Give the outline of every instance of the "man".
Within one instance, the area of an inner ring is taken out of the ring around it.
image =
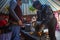
[[[43,24],[48,26],[49,34],[50,40],[56,40],[55,35],[55,27],[57,22],[55,16],[54,18],[53,12],[49,5],[40,5],[42,4],[38,1],[34,1],[33,3],[33,7],[37,9],[38,10],[37,13],[37,18],[38,16],[37,21],[42,21]]]
[[[12,0],[10,4],[10,15],[9,13],[10,17],[10,24],[12,32],[12,40],[21,40],[21,38],[19,34],[20,34],[20,26],[21,28],[23,24],[22,23],[22,17],[21,19],[22,15],[22,12],[20,6],[22,4],[21,0],[16,0],[16,2],[13,1],[15,0]]]

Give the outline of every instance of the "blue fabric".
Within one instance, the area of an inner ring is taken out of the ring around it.
[[[14,0],[12,0],[10,3],[10,7],[11,9],[15,9],[15,8],[17,4],[18,3]]]
[[[20,32],[20,26],[16,25],[11,25],[10,30],[11,28],[12,34],[12,38],[10,39],[15,40],[20,40],[20,34],[19,36]]]
[[[12,32],[7,33],[1,34],[0,35],[0,40],[11,40],[11,38]]]

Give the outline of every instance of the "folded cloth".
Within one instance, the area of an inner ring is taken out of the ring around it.
[[[0,35],[0,40],[11,40],[11,38],[12,32],[7,33],[1,34]]]
[[[7,23],[7,21],[5,20],[0,20],[0,27],[2,27],[6,25]]]

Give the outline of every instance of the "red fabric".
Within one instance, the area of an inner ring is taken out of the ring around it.
[[[22,19],[22,13],[21,8],[17,5],[14,10],[16,14],[20,19],[21,21]],[[15,19],[11,14],[10,17],[9,17],[11,21],[18,21],[16,20]]]
[[[19,18],[22,20],[22,11],[20,7],[20,6],[17,5],[14,11],[15,11]]]
[[[2,15],[0,15],[0,19],[2,18],[4,20],[0,20],[0,28],[1,27],[5,26],[8,22],[6,22],[8,21],[4,19],[8,18],[8,16]]]
[[[0,20],[0,27],[2,27],[6,25],[7,23],[7,21],[5,20]]]
[[[27,16],[27,22],[30,23],[31,21],[31,17]]]

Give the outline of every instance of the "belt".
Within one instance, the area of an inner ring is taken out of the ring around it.
[[[12,24],[17,24],[18,26],[18,23],[16,22],[12,22]]]

